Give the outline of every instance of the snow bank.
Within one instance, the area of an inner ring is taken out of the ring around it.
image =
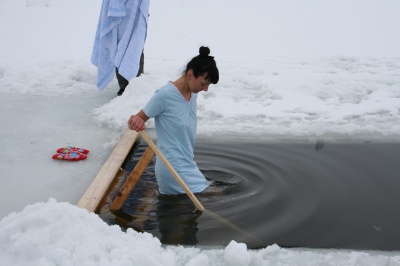
[[[146,265],[150,266],[171,265],[203,266],[212,265],[246,266],[255,265],[329,265],[396,266],[400,265],[400,252],[389,252],[330,250],[286,249],[273,245],[260,250],[248,250],[245,244],[232,241],[226,248],[216,247],[162,246],[158,239],[147,233],[139,233],[131,229],[124,232],[117,226],[109,226],[96,215],[68,203],[58,202],[54,199],[50,199],[46,202],[41,202],[25,207],[21,213],[12,213],[0,221],[0,265],[17,265],[44,266],[57,265],[61,266],[82,265],[87,266],[94,265],[98,266],[115,265]]]

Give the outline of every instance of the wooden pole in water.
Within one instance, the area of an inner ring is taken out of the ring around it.
[[[185,191],[186,193],[198,209],[199,211],[203,212],[204,208],[197,198],[192,192],[173,167],[162,153],[151,139],[144,130],[139,132],[142,137],[148,144],[153,150],[156,155],[170,172],[175,179],[178,183]]]

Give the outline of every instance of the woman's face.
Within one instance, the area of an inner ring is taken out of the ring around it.
[[[203,91],[208,91],[208,88],[211,83],[206,79],[205,78],[207,75],[207,73],[199,76],[198,78],[195,78],[192,71],[190,70],[189,69],[188,76],[188,82],[189,90],[193,93],[197,93]]]

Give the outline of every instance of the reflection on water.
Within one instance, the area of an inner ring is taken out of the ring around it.
[[[186,195],[174,196],[167,196],[159,195],[157,207],[158,229],[161,235],[161,243],[171,244],[194,245],[198,243],[197,237],[198,227],[197,219],[200,217],[201,213],[196,211],[196,209],[190,199]]]
[[[400,250],[400,209],[399,205],[400,171],[400,143],[366,143],[362,144],[346,143],[267,143],[245,142],[218,142],[209,141],[196,143],[195,158],[202,172],[212,182],[207,192],[196,195],[207,211],[203,213],[196,212],[195,208],[187,196],[159,196],[154,175],[154,165],[149,166],[121,210],[112,215],[105,213],[100,215],[110,224],[118,224],[122,227],[148,232],[159,238],[163,244],[212,245],[227,245],[231,240],[246,243],[251,249],[276,244],[285,247],[341,248],[362,249]],[[136,152],[131,161],[124,166],[131,170],[140,152]]]

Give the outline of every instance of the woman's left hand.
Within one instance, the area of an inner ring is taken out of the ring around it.
[[[133,115],[129,118],[128,123],[128,128],[132,130],[134,130],[138,132],[144,130],[145,128],[145,124],[144,120],[140,117],[136,115]]]

